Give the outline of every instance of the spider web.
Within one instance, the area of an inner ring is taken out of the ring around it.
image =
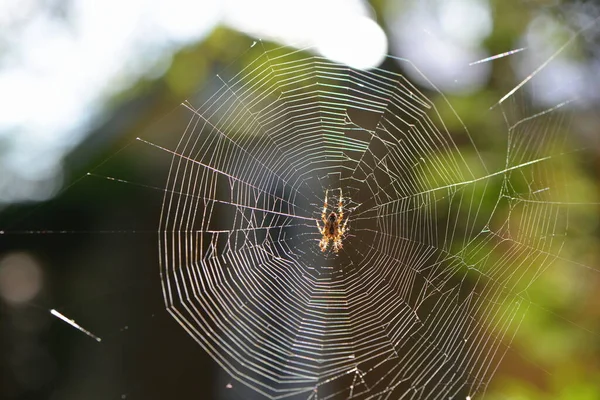
[[[218,85],[210,99],[185,102],[190,121],[174,149],[146,142],[172,155],[159,226],[160,270],[164,300],[170,314],[228,373],[266,398],[341,399],[434,399],[482,397],[531,302],[526,294],[531,284],[558,260],[567,234],[569,210],[573,205],[563,169],[563,157],[571,152],[565,132],[569,122],[563,103],[549,110],[533,110],[517,92],[489,114],[504,119],[501,152],[482,141],[478,145],[447,100],[433,85],[418,89],[404,76],[384,68],[361,72],[308,53],[287,48],[267,49],[259,42],[245,56],[252,60],[244,70],[230,77],[219,76]],[[336,209],[341,188],[348,225],[340,253],[319,250],[321,236],[315,221],[320,221],[325,194],[329,190],[329,212]],[[409,60],[388,58],[406,70],[419,71]]]

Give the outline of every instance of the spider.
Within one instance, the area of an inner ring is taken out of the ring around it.
[[[348,218],[342,223],[344,214],[343,213],[343,201],[342,190],[340,187],[340,191],[338,207],[338,213],[332,211],[327,217],[328,199],[328,190],[326,190],[325,199],[321,218],[324,225],[322,229],[317,219],[316,224],[322,236],[319,245],[322,252],[325,252],[328,246],[330,240],[333,241],[333,250],[337,253],[342,247],[342,237],[348,230],[347,226]]]

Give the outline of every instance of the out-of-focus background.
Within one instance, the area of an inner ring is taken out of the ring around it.
[[[359,69],[379,66],[388,54],[410,60],[444,93],[476,140],[493,144],[491,124],[503,123],[489,109],[521,81],[535,72],[535,92],[522,94],[532,102],[526,106],[545,110],[569,100],[569,137],[585,151],[586,162],[569,172],[582,192],[598,197],[598,136],[600,132],[600,23],[595,23],[600,5],[590,1],[421,0],[221,1],[173,1],[11,0],[0,3],[0,395],[7,399],[96,399],[243,398],[248,394],[226,375],[164,311],[158,273],[157,225],[169,158],[134,139],[181,133],[188,120],[179,114],[178,104],[187,99],[208,97],[220,71],[241,71],[251,60],[243,56],[255,41],[304,48]],[[486,399],[599,399],[600,391],[600,273],[579,277],[579,268],[598,269],[598,208],[586,207],[588,214],[576,221],[579,237],[565,252],[577,256],[578,266],[543,275],[542,289],[530,292],[533,305],[489,386]],[[55,308],[104,339],[100,344],[49,314]],[[418,86],[424,78],[388,60],[385,66],[404,73]],[[475,61],[514,50],[514,54],[474,65]],[[497,148],[499,156],[505,156],[506,148]]]

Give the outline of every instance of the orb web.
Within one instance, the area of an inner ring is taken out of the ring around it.
[[[529,305],[527,287],[557,258],[566,227],[568,198],[561,175],[561,155],[566,151],[561,128],[567,122],[557,108],[528,114],[516,95],[500,107],[506,126],[503,132],[505,145],[498,160],[484,157],[455,111],[434,86],[419,89],[400,74],[382,68],[365,71],[355,70],[302,51],[253,47],[247,56],[252,60],[244,70],[228,78],[220,76],[213,95],[207,100],[185,102],[190,121],[174,149],[160,221],[160,259],[164,300],[169,312],[223,369],[264,398],[343,399],[421,399],[476,398],[483,395]],[[320,233],[315,222],[320,220],[326,191],[330,192],[330,208],[337,206],[339,189],[343,190],[348,229],[339,253],[319,249]],[[404,68],[419,69],[406,60],[394,59]]]

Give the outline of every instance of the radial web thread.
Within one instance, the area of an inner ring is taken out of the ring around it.
[[[561,155],[566,152],[561,128],[567,123],[559,109],[514,117],[512,108],[525,109],[510,99],[500,107],[506,122],[501,160],[496,166],[483,157],[471,134],[435,87],[417,88],[402,75],[381,69],[360,72],[304,52],[283,48],[268,50],[255,45],[252,63],[232,78],[219,78],[219,87],[207,101],[184,103],[191,118],[174,151],[160,222],[161,277],[165,302],[172,316],[227,372],[265,398],[340,399],[436,399],[481,397],[530,304],[526,288],[557,259],[567,227],[568,198],[561,173]],[[340,187],[345,197],[344,214],[349,218],[341,252],[321,252],[316,221],[320,220],[326,189],[335,208]],[[395,59],[406,68],[418,69],[408,61]]]

